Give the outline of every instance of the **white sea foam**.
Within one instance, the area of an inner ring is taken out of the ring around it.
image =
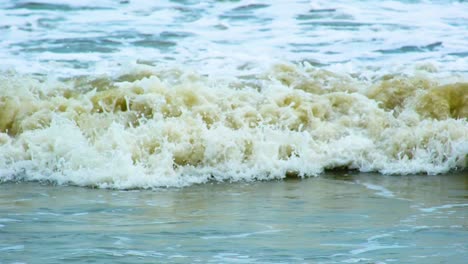
[[[179,69],[160,69],[147,66],[138,68],[113,79],[109,77],[72,79],[60,81],[6,73],[2,76],[0,115],[0,163],[2,180],[49,180],[61,184],[68,183],[82,185],[119,188],[148,188],[162,186],[183,186],[210,180],[244,180],[280,178],[293,174],[303,177],[317,175],[328,169],[344,167],[364,171],[377,171],[388,174],[443,173],[452,169],[465,167],[468,150],[467,100],[466,85],[461,78],[458,82],[440,82],[429,75],[399,76],[374,81],[370,81],[305,65],[279,64],[266,73],[245,79],[231,78],[225,79],[207,78]],[[389,198],[393,193],[366,182],[365,186]]]
[[[255,7],[250,0],[194,3],[184,4],[166,0],[153,2],[142,1],[71,1],[41,0],[37,1],[4,1],[0,10],[0,29],[3,38],[0,44],[1,68],[14,68],[19,71],[41,73],[50,71],[67,76],[73,74],[107,73],[115,69],[117,64],[141,60],[157,63],[172,63],[190,65],[207,74],[218,75],[232,74],[242,69],[257,72],[278,61],[310,61],[330,65],[352,62],[367,67],[388,69],[397,66],[426,62],[440,63],[440,70],[465,72],[468,65],[466,58],[466,33],[468,5],[453,1],[424,1],[418,2],[376,1],[354,2],[345,1],[323,2],[293,1],[268,3]]]
[[[184,186],[209,180],[230,181],[282,178],[286,175],[309,176],[318,175],[327,169],[342,168],[381,172],[385,174],[444,173],[453,169],[465,169],[468,152],[466,50],[466,32],[468,6],[453,1],[412,3],[371,1],[350,3],[346,1],[316,2],[294,1],[254,4],[249,0],[194,3],[182,3],[171,1],[41,1],[8,1],[0,5],[0,33],[4,39],[0,44],[1,75],[0,82],[0,181],[43,180],[66,184],[119,188],[150,188],[164,186]],[[392,196],[388,190],[380,190],[381,195]]]
[[[14,246],[9,246],[0,248],[0,252],[18,251],[23,251],[25,247],[24,245],[12,245]]]
[[[344,263],[366,263],[373,260],[366,258],[349,258],[351,259],[346,259],[341,262]]]
[[[367,188],[371,190],[373,190],[377,191],[377,195],[389,198],[391,198],[395,196],[394,193],[387,189],[382,186],[377,185],[369,183],[363,183],[357,182],[363,185]]]
[[[421,208],[419,209],[420,211],[429,213],[437,211],[443,209],[459,208],[462,207],[468,207],[468,204],[445,204],[447,205],[435,206],[436,207]]]
[[[203,236],[200,238],[205,239],[218,239],[237,238],[244,238],[257,235],[269,234],[270,233],[275,233],[285,231],[283,230],[265,230],[263,231],[259,231],[246,233],[242,233],[229,235],[225,235],[207,236]]]
[[[351,254],[355,255],[360,254],[371,251],[387,249],[404,248],[408,246],[390,245],[366,245],[365,247],[357,249],[350,251]]]

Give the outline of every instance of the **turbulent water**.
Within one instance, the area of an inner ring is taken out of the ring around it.
[[[437,0],[363,1],[249,0],[99,0],[0,0],[0,263],[457,263],[464,264],[468,258],[468,5],[466,1]]]
[[[0,59],[2,63],[0,77],[0,181],[35,180],[77,185],[128,189],[168,186],[183,186],[210,181],[233,181],[315,176],[332,169],[345,169],[386,174],[437,174],[466,169],[468,161],[468,36],[468,5],[462,1],[333,1],[207,1],[79,1],[11,1],[0,3]]]

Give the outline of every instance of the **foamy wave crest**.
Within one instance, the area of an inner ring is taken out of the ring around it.
[[[444,80],[432,77],[430,73],[396,74],[370,78],[362,74],[342,74],[306,65],[278,64],[262,75],[220,79],[201,76],[189,71],[162,69],[146,66],[116,77],[84,77],[61,80],[2,72],[0,83],[0,180],[44,180],[58,183],[115,188],[148,188],[166,186],[185,186],[210,180],[229,181],[282,178],[292,174],[301,177],[317,175],[328,169],[345,168],[367,172],[376,171],[386,174],[444,173],[452,169],[464,169],[467,163],[468,143],[468,83],[460,77],[449,77]]]

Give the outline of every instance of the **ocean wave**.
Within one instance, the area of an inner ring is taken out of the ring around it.
[[[227,181],[275,179],[293,175],[300,177],[315,176],[329,169],[346,169],[387,174],[440,174],[455,169],[465,169],[467,164],[468,142],[468,82],[461,76],[438,77],[428,71],[418,70],[413,73],[394,73],[370,77],[368,73],[350,74],[331,71],[305,64],[301,65],[284,63],[272,66],[270,70],[257,75],[215,78],[180,69],[163,69],[151,66],[141,66],[118,76],[86,76],[64,79],[7,72],[0,73],[0,181],[50,181],[55,183],[108,188],[150,188],[166,186],[185,186],[210,180]]]

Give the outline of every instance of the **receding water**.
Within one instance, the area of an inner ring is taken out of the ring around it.
[[[69,75],[96,73],[105,74],[121,69],[120,64],[127,65],[137,61],[159,65],[188,65],[209,75],[230,75],[241,67],[244,71],[255,72],[279,61],[297,62],[308,61],[320,65],[334,66],[345,63],[347,70],[360,66],[384,67],[386,72],[392,68],[419,63],[435,63],[441,70],[466,72],[466,34],[468,6],[465,1],[377,1],[373,0],[357,1],[317,1],[295,0],[258,1],[244,0],[222,1],[181,1],[163,0],[157,1],[135,0],[124,1],[112,0],[93,1],[55,0],[7,0],[0,3],[0,33],[2,37],[0,44],[1,69],[13,67],[18,71],[27,72]]]
[[[12,183],[0,185],[0,250],[2,263],[247,263],[464,263],[468,257],[468,179],[465,172],[439,176],[385,176],[373,174],[356,174],[336,173],[302,180],[292,179],[281,181],[203,184],[180,189],[132,190],[127,191],[58,186],[36,183]]]

